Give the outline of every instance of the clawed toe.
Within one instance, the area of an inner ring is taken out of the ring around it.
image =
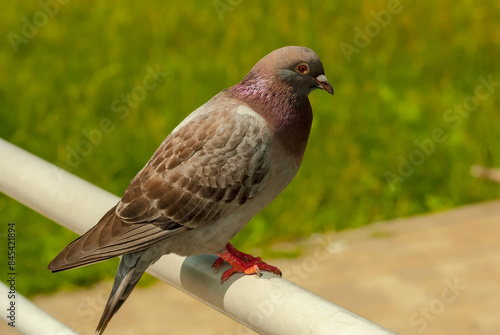
[[[229,279],[231,275],[238,272],[243,273],[248,275],[255,274],[260,277],[261,271],[268,271],[280,276],[282,275],[281,271],[276,267],[270,265],[262,261],[260,257],[255,257],[241,252],[229,243],[228,242],[225,252],[222,254],[217,254],[219,257],[214,263],[211,270],[216,271],[224,261],[228,262],[232,267],[222,275],[220,281],[222,283]]]

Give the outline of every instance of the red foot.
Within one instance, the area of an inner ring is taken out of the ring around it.
[[[231,275],[237,272],[248,274],[255,274],[260,275],[260,270],[270,271],[280,276],[282,275],[281,271],[276,267],[269,265],[262,261],[260,257],[254,257],[239,251],[231,243],[227,243],[225,252],[222,254],[216,254],[220,257],[214,262],[212,269],[218,269],[224,261],[228,262],[232,267],[223,274],[220,280],[221,284],[232,276]]]

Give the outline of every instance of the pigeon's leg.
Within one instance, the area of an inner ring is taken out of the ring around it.
[[[237,250],[232,244],[228,243],[226,246],[226,250],[221,254],[218,253],[219,258],[214,262],[213,267],[214,269],[218,269],[224,261],[228,262],[232,267],[224,273],[219,281],[222,283],[228,279],[233,274],[237,272],[248,274],[255,274],[260,275],[260,270],[269,271],[281,276],[281,270],[262,261],[260,257],[255,257]]]

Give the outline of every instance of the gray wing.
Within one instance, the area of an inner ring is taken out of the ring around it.
[[[235,211],[242,205],[255,196],[262,186],[270,168],[269,151],[270,134],[265,122],[260,116],[234,111],[236,107],[221,113],[208,113],[199,115],[168,137],[142,171],[134,178],[117,207],[116,213],[126,223],[141,223],[148,222],[160,225],[170,225],[174,222],[186,227],[195,228],[214,221]]]
[[[157,242],[180,232],[206,225],[235,212],[244,204],[255,196],[265,185],[270,169],[270,159],[269,155],[271,134],[263,118],[246,107],[241,107],[233,102],[224,109],[203,106],[196,111],[168,136],[147,164],[132,181],[119,203],[104,216],[97,225],[65,248],[49,265],[49,271],[59,271],[93,263],[124,254],[145,249]]]

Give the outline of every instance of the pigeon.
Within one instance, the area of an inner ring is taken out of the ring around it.
[[[285,189],[299,170],[310,132],[313,115],[308,96],[314,89],[321,89],[333,95],[333,90],[324,73],[323,65],[315,52],[305,47],[289,46],[273,51],[260,60],[239,83],[219,93],[184,119],[166,138],[143,169],[135,176],[117,204],[107,212],[95,226],[71,243],[49,263],[48,270],[57,272],[83,266],[121,256],[113,287],[95,334],[102,334],[114,314],[118,311],[148,267],[163,255],[172,253],[183,256],[214,254],[219,257],[212,266],[216,269],[225,261],[232,266],[220,277],[223,284],[233,273],[260,274],[261,270],[281,275],[281,270],[237,249],[229,242],[251,219]]]

